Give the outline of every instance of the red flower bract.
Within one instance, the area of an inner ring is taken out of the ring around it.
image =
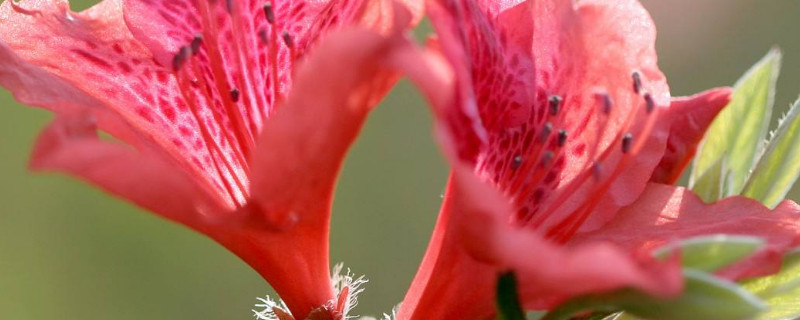
[[[680,292],[682,283],[679,266],[673,261],[659,263],[649,256],[654,245],[702,234],[725,233],[765,236],[768,244],[763,251],[725,273],[735,278],[774,271],[775,258],[795,244],[800,230],[797,206],[789,202],[772,211],[745,198],[733,198],[706,207],[686,190],[653,182],[672,183],[680,176],[709,123],[730,99],[730,88],[715,89],[689,98],[671,99],[666,81],[656,63],[655,28],[645,9],[636,0],[541,0],[519,1],[483,0],[427,0],[427,10],[438,35],[424,52],[404,51],[424,62],[413,64],[398,62],[428,97],[437,116],[436,133],[454,168],[440,215],[424,260],[398,313],[401,319],[488,319],[494,314],[494,283],[499,271],[516,271],[523,301],[527,308],[548,308],[572,296],[630,287],[658,296],[671,296]],[[718,222],[710,216],[738,221],[762,221],[745,228]]]
[[[341,162],[368,112],[394,83],[396,75],[378,66],[379,54],[399,41],[412,19],[407,13],[420,14],[419,5],[399,6],[390,1],[337,0],[327,1],[208,1],[106,0],[81,13],[71,12],[67,0],[29,0],[20,2],[6,1],[0,7],[0,82],[21,102],[56,112],[56,119],[39,137],[31,163],[32,169],[61,171],[76,175],[136,204],[212,237],[254,267],[278,292],[298,319],[333,300],[328,261],[328,227],[332,191]],[[112,135],[116,141],[98,138],[98,130]]]

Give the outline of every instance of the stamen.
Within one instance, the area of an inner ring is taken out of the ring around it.
[[[633,137],[632,133],[628,133],[623,137],[622,142],[622,152],[624,153],[628,153],[632,147]]]
[[[6,1],[11,5],[12,9],[18,13],[31,16],[35,15],[39,16],[43,14],[40,10],[36,10],[28,9],[21,7],[17,0],[8,0],[10,1]]]
[[[546,237],[558,243],[565,243],[577,232],[580,227],[588,218],[612,184],[617,176],[626,168],[626,165],[633,157],[627,155],[631,153],[636,154],[643,146],[647,139],[640,139],[634,143],[632,133],[627,133],[622,141],[623,147],[623,151],[627,150],[626,155],[622,157],[619,161],[607,176],[590,194],[590,198],[583,201],[582,205],[565,219],[549,229],[546,233]],[[651,114],[647,120],[639,134],[643,137],[648,136],[654,125],[656,117]],[[592,172],[596,179],[600,178],[601,171],[600,162],[596,161],[593,165]],[[541,226],[545,218],[551,214],[553,210],[548,210],[539,221],[536,221],[535,227]],[[630,128],[635,112],[631,112],[623,128]],[[598,159],[603,159],[608,155],[611,147]],[[561,203],[561,199],[566,192],[554,203]],[[625,148],[625,144],[630,145]],[[568,188],[569,191],[574,188]]]
[[[598,162],[595,162],[592,166],[592,171],[593,177],[594,179],[599,181],[601,177],[602,171],[602,164]]]
[[[232,101],[236,104],[239,100],[240,96],[240,92],[238,89],[234,88],[230,91],[230,96]]]
[[[234,5],[233,0],[226,0],[226,9],[229,14],[233,12],[233,7]]]
[[[194,99],[194,95],[185,81],[191,78],[190,70],[179,70],[180,71],[175,73],[181,93],[189,108],[203,138],[206,148],[211,156],[214,167],[223,186],[230,196],[233,203],[239,208],[241,207],[240,197],[247,197],[246,192],[246,188],[243,182],[239,180],[237,173],[231,165],[218,143],[213,137],[204,123],[199,113],[198,101]],[[226,169],[236,186],[234,187],[225,175],[220,162]],[[188,54],[189,50],[188,46],[181,47],[181,52]],[[236,193],[237,189],[241,194]]]
[[[275,20],[275,15],[273,9],[272,3],[269,1],[264,4],[263,9],[266,18],[269,24],[274,24]]]
[[[652,112],[655,106],[655,102],[651,94],[650,93],[646,93],[644,96],[645,101],[646,105],[646,110],[648,114]]]
[[[178,72],[183,66],[187,61],[191,54],[191,50],[188,46],[184,46],[180,48],[178,53],[174,56],[172,62],[172,66],[173,72]]]
[[[642,82],[640,73],[638,71],[634,71],[632,75],[633,81],[633,88],[635,93],[637,94],[641,93],[642,89]]]
[[[203,28],[204,37],[208,44],[208,48],[207,52],[210,60],[211,69],[217,89],[220,94],[224,94],[231,91],[231,85],[227,83],[225,74],[227,73],[222,69],[223,63],[223,59],[218,49],[220,48],[216,38],[219,29],[217,24],[217,20],[212,13],[208,3],[204,1],[199,1]],[[245,117],[240,111],[240,108],[234,105],[227,99],[222,99],[224,109],[234,128],[234,132],[240,147],[245,155],[249,157],[251,149],[255,143],[255,138],[252,131],[248,130]]]
[[[552,124],[548,122],[543,127],[539,137],[538,140],[540,143],[544,143],[552,132],[553,128]]]
[[[610,95],[606,93],[602,93],[601,96],[602,107],[602,111],[605,115],[609,115],[613,109],[614,103],[613,99]]]
[[[542,226],[562,204],[572,197],[577,190],[587,181],[593,178],[597,181],[601,178],[602,168],[601,162],[609,157],[614,149],[609,147],[602,151],[599,155],[595,156],[598,145],[596,143],[591,151],[586,164],[581,173],[560,191],[555,199],[548,204],[547,208],[543,209],[541,214],[537,214],[536,218],[528,223],[532,228],[538,228]],[[625,121],[622,123],[621,130],[616,133],[613,141],[620,141],[623,135],[631,126],[636,116],[637,112],[628,112]],[[597,95],[603,101],[604,107],[612,101],[607,93],[598,93]],[[610,175],[605,184],[610,184],[614,177],[621,168],[618,163],[615,171]],[[646,139],[640,139],[637,143],[632,145],[630,152],[636,153],[640,144]],[[565,220],[579,219],[582,222],[585,217],[582,218],[576,215],[569,215]],[[599,195],[583,202],[590,202],[595,206]],[[605,128],[608,121],[599,129],[602,138],[605,134]],[[647,133],[652,126],[646,126],[643,135]],[[648,123],[653,122],[653,120],[648,120]]]
[[[561,104],[563,100],[560,96],[556,95],[552,95],[549,99],[549,107],[550,115],[552,116],[556,116],[560,110]]]
[[[286,46],[291,49],[292,47],[293,49],[293,41],[291,35],[287,32],[289,31],[284,31],[282,35],[283,40]]]
[[[199,51],[200,48],[203,42],[203,38],[201,34],[196,34],[198,35],[195,35],[191,42],[191,51],[192,55],[196,55]]]
[[[542,156],[541,163],[540,163],[543,168],[545,168],[549,166],[555,156],[555,154],[551,151],[547,150]]]
[[[518,155],[514,157],[511,163],[511,169],[515,170],[519,168],[521,165],[523,161],[523,160],[522,156]]]
[[[268,32],[264,29],[260,29],[258,33],[259,38],[263,45],[268,45],[269,41],[267,33]]]
[[[224,138],[231,147],[236,160],[240,168],[244,171],[247,176],[249,176],[249,166],[243,154],[243,150],[240,148],[236,148],[237,144],[235,138],[230,130],[222,130]],[[196,77],[191,80],[198,80],[197,87],[204,89],[204,93],[206,97],[207,101],[211,101],[214,94],[211,87],[204,77]],[[201,73],[199,68],[193,59],[190,62],[192,73],[197,74]],[[223,123],[221,116],[217,114],[219,113],[211,111],[211,115],[216,123]]]
[[[563,147],[565,144],[568,137],[567,131],[563,129],[560,129],[558,132],[558,138],[557,143],[559,147]]]

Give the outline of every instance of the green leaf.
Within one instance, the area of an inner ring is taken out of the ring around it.
[[[768,143],[767,150],[761,158],[744,188],[743,195],[758,200],[768,206],[774,208],[779,202],[783,200],[800,175],[800,115],[800,99],[791,108],[787,115],[781,119],[778,129]]]
[[[593,311],[616,311],[623,310],[633,316],[654,320],[681,320],[692,319],[715,320],[737,320],[750,318],[758,314],[766,308],[765,304],[758,298],[734,283],[724,280],[696,270],[684,269],[685,283],[685,290],[678,298],[668,299],[652,297],[634,290],[626,289],[600,295],[595,295],[576,298],[558,307],[546,315],[542,320],[565,320],[580,312]]]
[[[723,197],[723,192],[725,177],[725,172],[729,171],[726,164],[727,158],[721,158],[708,169],[694,185],[692,189],[705,203],[712,203]]]
[[[770,276],[752,279],[743,282],[742,286],[766,302],[770,310],[759,315],[756,320],[772,320],[795,319],[800,317],[800,249],[796,249],[784,256],[784,261],[780,272]]]
[[[777,49],[773,49],[737,82],[732,101],[714,120],[698,150],[690,177],[690,188],[694,190],[694,186],[714,182],[702,180],[716,178],[725,179],[724,182],[723,197],[740,193],[757,158],[762,152],[763,146],[770,120],[774,98],[775,86],[781,63],[781,52]],[[728,170],[722,175],[706,175],[707,171],[721,160],[726,159]]]
[[[707,272],[713,272],[736,262],[750,255],[760,248],[764,244],[763,240],[757,237],[724,235],[720,235],[722,234],[690,238],[674,244],[667,245],[656,250],[653,254],[657,259],[665,259],[669,257],[671,253],[678,252],[681,256],[681,261],[684,267]]]
[[[496,300],[498,312],[498,320],[526,320],[526,316],[520,304],[518,296],[516,278],[513,272],[502,273],[498,278]]]

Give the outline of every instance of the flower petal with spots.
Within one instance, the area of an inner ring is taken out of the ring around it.
[[[75,175],[155,213],[206,234],[242,258],[272,284],[298,320],[313,314],[334,314],[328,255],[328,242],[331,196],[341,163],[367,115],[398,78],[396,74],[380,65],[380,54],[401,41],[406,30],[419,20],[422,6],[414,0],[396,1],[339,0],[305,1],[105,0],[82,12],[71,12],[68,0],[3,1],[0,12],[0,84],[12,92],[19,101],[56,112],[56,120],[39,136],[31,162],[31,169],[59,171]],[[114,139],[99,138],[98,131],[110,134]]]
[[[425,50],[416,53],[421,63],[401,66],[430,101],[436,118],[436,135],[454,168],[436,228],[422,263],[398,313],[401,319],[428,319],[454,315],[467,319],[488,319],[494,315],[493,285],[499,271],[516,271],[524,304],[531,308],[546,308],[577,295],[631,287],[656,295],[669,296],[681,292],[681,273],[674,261],[662,264],[636,250],[596,237],[589,241],[575,240],[590,232],[599,232],[622,211],[635,215],[637,208],[657,209],[645,202],[656,187],[650,181],[671,182],[679,175],[711,120],[730,99],[730,88],[714,89],[690,98],[671,99],[665,77],[656,65],[655,28],[647,12],[637,0],[529,1],[475,0],[427,0],[427,10],[438,35]],[[769,213],[772,228],[783,230],[770,256],[780,256],[799,232],[783,223],[798,210],[786,205],[779,212]],[[695,216],[703,207],[667,208],[663,214]],[[648,232],[625,234],[644,242],[657,231]],[[727,225],[712,231],[742,233]],[[696,234],[686,223],[685,234]],[[604,267],[591,263],[602,259]],[[743,233],[760,235],[760,230]]]

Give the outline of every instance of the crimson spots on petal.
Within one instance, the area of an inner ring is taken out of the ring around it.
[[[577,157],[583,156],[586,152],[586,145],[585,143],[581,143],[577,145],[572,149],[573,156],[579,156]]]
[[[139,108],[137,111],[137,114],[146,121],[151,123],[155,121],[154,120],[153,115],[151,110],[143,108]]]

